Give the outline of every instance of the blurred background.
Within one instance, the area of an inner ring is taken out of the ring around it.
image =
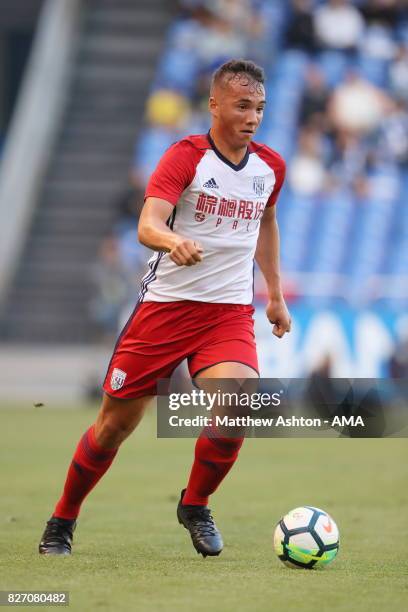
[[[281,262],[285,295],[294,320],[293,332],[281,341],[274,339],[264,313],[266,299],[264,281],[257,270],[255,282],[256,323],[261,372],[264,377],[306,377],[317,372],[326,377],[406,377],[408,368],[408,8],[406,0],[127,0],[0,0],[0,402],[19,398],[34,402],[67,401],[97,397],[116,337],[135,303],[150,251],[137,243],[137,227],[146,181],[166,148],[187,134],[208,131],[207,99],[211,74],[219,64],[233,57],[251,59],[265,67],[268,104],[257,139],[277,150],[287,160],[287,179],[277,207],[281,236]]]

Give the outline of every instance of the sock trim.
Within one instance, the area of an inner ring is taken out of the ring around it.
[[[92,425],[85,433],[82,437],[82,446],[85,452],[90,459],[102,460],[106,460],[110,459],[114,457],[118,450],[117,448],[113,449],[104,449],[97,443],[94,430],[94,425]]]

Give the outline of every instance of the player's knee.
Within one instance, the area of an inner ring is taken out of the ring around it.
[[[105,418],[99,425],[97,429],[97,438],[101,446],[118,446],[131,434],[134,429],[134,423],[127,423],[120,419],[110,418]]]
[[[227,456],[234,455],[238,455],[240,449],[244,441],[244,437],[215,437],[214,441],[220,453]]]
[[[98,443],[102,446],[108,448],[118,447],[133,431],[140,421],[142,419],[146,405],[146,401],[136,400],[132,401],[118,400],[105,395],[103,401],[102,406],[97,418],[95,426],[95,433]]]
[[[244,440],[244,437],[236,437],[208,436],[205,433],[198,439],[195,450],[195,455],[197,459],[205,458],[210,450],[218,456],[220,460],[225,459],[225,460],[236,459]]]

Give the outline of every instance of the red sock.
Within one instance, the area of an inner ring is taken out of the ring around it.
[[[212,435],[205,429],[197,440],[195,448],[195,459],[192,468],[187,488],[183,498],[183,505],[208,505],[208,496],[214,492],[232,467],[236,460],[244,438],[226,438]]]
[[[82,437],[77,447],[68,472],[62,497],[58,502],[54,511],[53,516],[66,519],[74,519],[78,516],[81,504],[84,499],[97,483],[110,466],[116,454],[118,449],[106,450],[99,446],[95,438],[94,430],[94,426],[91,426]]]

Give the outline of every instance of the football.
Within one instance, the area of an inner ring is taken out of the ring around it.
[[[295,508],[286,514],[277,524],[274,535],[274,545],[275,551],[279,558],[286,566],[296,569],[310,569],[325,566],[334,560],[338,552],[339,546],[339,533],[336,523],[325,511],[315,507],[306,506]]]

